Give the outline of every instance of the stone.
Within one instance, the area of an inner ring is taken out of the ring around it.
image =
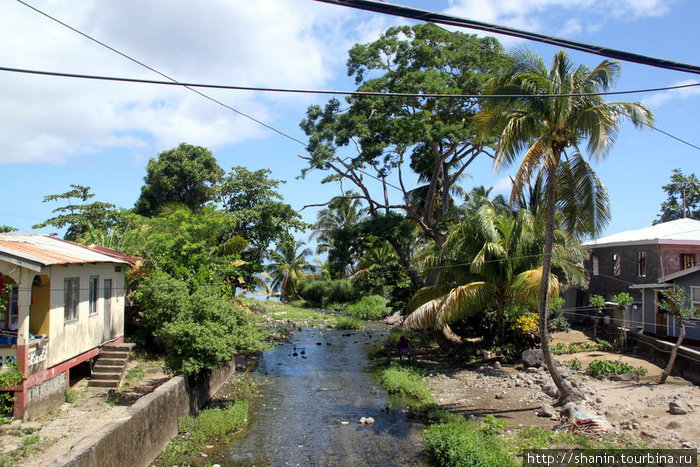
[[[550,418],[554,417],[555,411],[552,405],[548,404],[543,404],[537,412],[537,415],[541,417]]]
[[[502,365],[501,364],[499,361],[497,361],[493,363],[493,368],[498,370],[502,369]]]
[[[499,399],[499,400],[504,398],[504,394],[502,393],[498,393],[495,395],[495,399]]]
[[[541,349],[528,349],[523,352],[521,356],[522,363],[525,368],[538,367],[543,365],[543,354]]]
[[[637,373],[633,372],[628,372],[616,375],[612,375],[609,380],[616,381],[631,381],[638,382],[639,380],[639,376]]]
[[[402,323],[404,319],[400,312],[397,312],[393,314],[384,319],[383,321],[385,324],[394,325],[398,325]]]
[[[670,430],[672,429],[675,430],[675,429],[679,429],[682,427],[682,423],[677,421],[672,421],[665,427]]]
[[[669,403],[669,413],[676,415],[683,415],[688,414],[691,410],[687,404],[681,400],[676,400]]]
[[[549,384],[542,387],[543,392],[549,396],[549,397],[556,398],[559,396],[558,390],[554,384]]]
[[[578,405],[574,402],[569,402],[563,406],[561,410],[561,416],[564,418],[572,418],[574,413],[578,410]]]
[[[238,354],[234,356],[235,370],[241,372],[242,372],[246,371],[247,367],[247,356],[243,354]]]

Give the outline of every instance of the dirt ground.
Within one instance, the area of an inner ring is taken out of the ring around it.
[[[150,392],[171,377],[163,372],[161,363],[131,360],[127,363],[126,374],[139,366],[143,371],[143,376],[132,381],[126,380],[118,392],[112,394],[99,388],[87,388],[88,380],[84,378],[76,380],[71,386],[76,400],[71,403],[65,402],[61,407],[38,420],[24,423],[16,421],[9,425],[0,425],[0,466],[46,466],[70,450],[79,440],[101,428],[117,418],[142,396]]]
[[[688,447],[697,449],[700,444],[700,426],[695,411],[700,410],[700,388],[680,378],[670,377],[664,385],[657,384],[663,369],[643,359],[606,352],[583,352],[575,354],[555,356],[560,363],[577,357],[584,369],[592,359],[621,360],[629,365],[644,367],[649,372],[637,382],[618,382],[590,377],[579,371],[573,371],[562,365],[567,377],[584,396],[588,412],[611,423],[615,431],[622,432],[651,447]],[[524,371],[518,367],[505,365],[498,370],[486,363],[481,366],[448,371],[443,374],[436,374],[429,380],[432,393],[441,405],[466,415],[482,416],[490,414],[508,421],[509,427],[534,426],[552,428],[562,423],[558,418],[540,417],[537,413],[544,404],[554,405],[557,400],[543,393],[542,387],[551,384],[551,379],[547,371]],[[578,331],[554,334],[552,343],[585,343],[591,341],[586,335]],[[669,413],[669,402],[681,400],[693,410],[685,415],[673,415]]]

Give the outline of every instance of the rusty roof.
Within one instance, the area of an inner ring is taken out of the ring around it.
[[[43,266],[73,264],[100,263],[114,263],[125,264],[134,267],[140,258],[127,255],[114,250],[103,247],[89,247],[48,235],[40,234],[0,234],[0,257],[13,258]]]

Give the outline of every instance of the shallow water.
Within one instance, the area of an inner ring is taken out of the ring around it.
[[[380,341],[383,331],[362,332],[309,329],[296,332],[290,343],[281,344],[260,357],[256,372],[261,397],[251,402],[251,418],[248,428],[234,439],[227,451],[228,458],[218,461],[223,465],[269,466],[288,465],[314,466],[401,465],[425,465],[420,456],[419,438],[422,425],[416,420],[408,416],[396,405],[385,411],[389,399],[370,374],[366,353],[367,344]],[[361,417],[373,417],[376,423],[365,425],[358,423]]]

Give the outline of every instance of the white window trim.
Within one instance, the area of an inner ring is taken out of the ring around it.
[[[88,283],[88,316],[95,316],[98,314],[99,292],[100,286],[99,279],[99,275],[89,276]],[[93,284],[95,288],[93,289]]]
[[[64,279],[64,324],[73,323],[78,321],[79,317],[80,295],[80,277],[68,277]],[[67,295],[71,289],[68,288],[69,281],[74,281],[77,286],[75,289],[77,293],[76,292],[75,309],[71,311],[73,311],[73,316],[67,316],[68,297]]]

